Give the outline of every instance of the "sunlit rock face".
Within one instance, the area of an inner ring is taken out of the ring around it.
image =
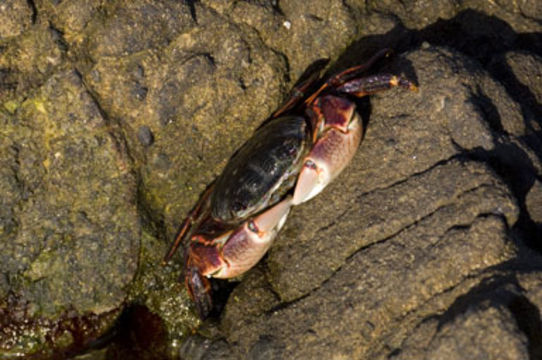
[[[35,1],[7,0],[0,7],[0,357],[66,358],[80,355],[97,358],[399,359],[534,358],[542,357],[540,309],[542,305],[542,196],[541,83],[542,14],[534,2],[442,2],[429,6],[423,1],[83,1]],[[366,129],[363,142],[350,165],[322,194],[295,209],[265,258],[237,282],[220,317],[201,324],[179,278],[183,251],[165,268],[159,264],[186,213],[240,145],[280,105],[303,72],[318,59],[330,58],[329,74],[361,63],[386,46],[396,52],[369,71],[403,74],[419,86],[418,93],[394,90],[357,102]]]

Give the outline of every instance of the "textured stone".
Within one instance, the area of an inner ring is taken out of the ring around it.
[[[13,118],[4,120],[1,142],[2,158],[7,164],[1,183],[6,195],[2,204],[2,240],[0,244],[2,275],[7,280],[0,289],[0,312],[2,319],[0,346],[4,349],[15,341],[16,345],[10,351],[26,352],[31,343],[39,353],[41,347],[57,342],[53,347],[68,348],[81,345],[75,343],[75,338],[95,334],[111,324],[111,315],[121,307],[127,296],[127,286],[134,277],[137,267],[140,225],[136,209],[136,185],[125,149],[117,137],[116,131],[109,126],[77,74],[72,70],[67,70],[50,77],[37,92],[23,102]],[[90,321],[87,329],[76,329],[77,321]],[[67,339],[56,327],[67,330]],[[40,322],[46,323],[40,331]],[[108,319],[104,324],[100,318]]]
[[[350,255],[360,247],[386,239],[451,201],[460,194],[487,183],[493,185],[495,181],[490,174],[481,174],[479,170],[453,163],[448,167],[437,167],[430,171],[434,165],[474,148],[492,150],[498,134],[492,129],[471,90],[479,88],[465,68],[473,64],[439,49],[429,49],[407,56],[418,70],[418,80],[427,87],[414,94],[399,90],[374,97],[375,112],[369,123],[365,139],[352,163],[339,178],[314,200],[294,210],[271,252],[268,261],[271,273],[270,280],[283,300],[290,301],[305,294],[320,283]],[[515,222],[517,211],[509,200],[503,203],[500,212],[505,213],[511,224]],[[479,81],[495,87],[485,74],[480,74]],[[516,107],[512,119],[522,121]],[[308,271],[300,271],[306,265]],[[497,95],[505,96],[501,90]]]
[[[0,5],[0,331],[0,357],[79,358],[330,358],[335,359],[538,358],[542,355],[540,228],[540,180],[542,172],[540,52],[542,45],[539,2],[382,0],[238,1],[124,1],[7,1]],[[183,217],[234,152],[283,101],[293,83],[316,59],[330,58],[329,74],[357,65],[385,46],[397,52],[369,71],[403,74],[421,87],[418,94],[397,89],[358,102],[366,128],[365,139],[353,162],[321,195],[294,210],[267,257],[238,281],[220,318],[200,323],[181,282],[182,253],[165,268],[159,264]],[[95,339],[102,350],[84,348]]]
[[[22,0],[9,0],[1,2],[0,6],[0,40],[19,35],[31,25],[33,12],[29,3]]]

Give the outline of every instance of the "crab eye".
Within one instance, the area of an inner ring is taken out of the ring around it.
[[[317,169],[317,165],[310,159],[305,162],[305,166],[311,169],[315,170]]]
[[[248,223],[248,227],[252,232],[257,233],[259,232],[259,230],[255,223],[253,222],[255,221],[250,220]]]
[[[288,142],[284,145],[285,147],[285,151],[286,151],[288,155],[293,155],[297,153],[297,145],[292,142]]]
[[[236,213],[246,209],[246,205],[243,203],[239,201],[235,201],[232,205],[232,210]]]
[[[298,151],[298,147],[297,144],[292,141],[286,141],[281,147],[279,152],[278,153],[278,157],[281,159],[286,159],[290,158],[295,157]]]

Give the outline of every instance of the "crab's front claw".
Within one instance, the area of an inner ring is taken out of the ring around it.
[[[306,157],[298,178],[293,198],[293,206],[309,200],[318,194],[343,171],[353,158],[360,144],[363,133],[361,118],[355,110],[355,104],[344,98],[333,95],[326,95],[317,99],[312,110],[314,115],[312,120],[316,127],[321,129],[310,152]]]
[[[186,267],[185,282],[190,296],[194,302],[198,313],[201,319],[204,319],[208,317],[212,310],[211,283],[205,276],[203,276],[197,267]]]
[[[222,261],[216,246],[193,241],[188,248],[185,263],[185,283],[189,294],[196,306],[198,312],[201,319],[207,318],[213,309],[211,283],[207,276],[209,273],[222,266]]]

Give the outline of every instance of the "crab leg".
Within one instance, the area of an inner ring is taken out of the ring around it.
[[[305,95],[307,90],[320,78],[320,74],[323,69],[328,63],[330,59],[320,59],[313,63],[308,70],[306,70],[292,90],[289,97],[283,105],[272,114],[271,118],[275,118],[289,110],[293,108]]]
[[[384,48],[371,57],[368,61],[363,64],[350,68],[340,73],[333,76],[327,81],[313,94],[304,102],[308,105],[311,104],[323,91],[329,87],[337,87],[343,84],[349,80],[358,76],[374,65],[377,61],[381,59],[390,55],[392,51],[390,49]]]
[[[388,48],[384,48],[379,51],[375,54],[367,61],[363,64],[349,68],[340,73],[335,75],[326,82],[333,87],[336,87],[343,84],[349,80],[357,77],[364,72],[371,68],[375,63],[383,58],[390,56],[392,54],[392,50]]]
[[[337,87],[336,90],[343,93],[352,94],[358,97],[361,97],[390,89],[399,86],[413,91],[417,91],[417,87],[408,80],[402,77],[390,74],[378,74],[365,77],[353,79]]]
[[[176,251],[181,243],[185,236],[189,231],[192,227],[193,223],[199,221],[201,218],[202,212],[202,208],[204,209],[208,207],[208,200],[214,186],[214,183],[207,187],[197,203],[184,220],[176,237],[170,248],[162,261],[162,265],[165,265],[169,261]]]

